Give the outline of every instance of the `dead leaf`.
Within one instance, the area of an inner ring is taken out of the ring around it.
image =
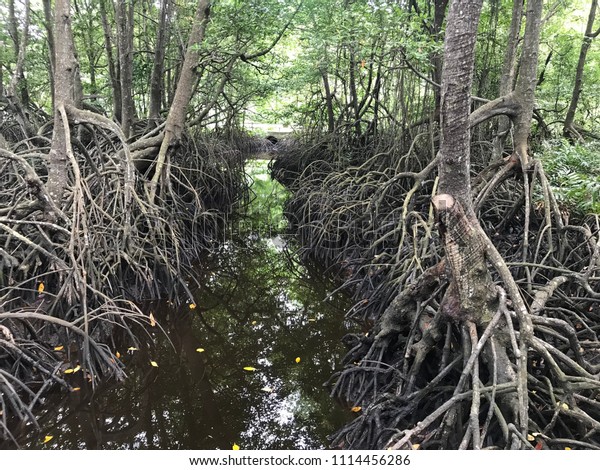
[[[232,450],[240,450],[239,444],[238,446],[236,443],[233,443],[232,448]]]
[[[119,352],[120,351],[116,351],[115,357],[116,355],[117,359],[120,359],[121,355]]]
[[[157,363],[154,361],[150,361],[150,364],[154,367],[159,367]]]
[[[413,450],[418,450],[420,448],[420,444],[416,443],[418,444],[413,444],[412,447]]]
[[[261,390],[268,393],[272,393],[273,391],[274,390],[270,387],[266,386],[261,389]]]
[[[256,371],[257,369],[253,367],[249,366],[247,366],[243,368],[244,370],[249,371]]]
[[[135,347],[130,347],[129,346],[128,351],[138,351],[139,349]]]
[[[38,290],[38,294],[39,292],[40,294],[44,292],[45,286],[43,282],[40,282],[40,283],[37,290]]]
[[[53,436],[51,435],[46,435],[43,441],[44,444],[52,440],[53,438]]]
[[[362,409],[363,408],[359,406],[355,406],[351,408],[351,411],[357,413],[361,411]]]
[[[69,368],[65,370],[62,372],[65,374],[70,374],[74,373],[74,369],[73,368]]]
[[[154,317],[152,312],[151,311],[149,315],[150,325],[151,327],[155,327],[157,323]]]
[[[70,391],[73,392],[80,391],[81,388],[79,387],[74,387],[73,389],[72,387]]]
[[[198,348],[197,347],[196,352],[201,353],[205,351],[205,349],[203,348]]]
[[[59,345],[55,347],[54,346],[54,351],[61,351],[65,348],[64,347],[63,345]]]
[[[194,303],[190,303],[189,306],[189,308],[193,310],[194,309],[196,308],[196,304]]]
[[[300,357],[296,357],[295,360],[296,363],[300,363],[301,362],[301,358]]]

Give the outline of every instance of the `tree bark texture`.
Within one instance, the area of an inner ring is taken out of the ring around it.
[[[119,75],[119,68],[115,60],[113,53],[113,41],[107,15],[106,4],[107,0],[100,0],[99,5],[101,18],[104,34],[108,71],[110,76],[112,97],[113,111],[113,117],[117,122],[121,122],[122,117],[121,115],[122,103],[120,82]]]
[[[78,64],[75,57],[73,39],[71,27],[70,0],[55,0],[55,23],[54,27],[55,35],[55,84],[54,127],[51,148],[48,157],[48,177],[47,184],[48,194],[56,206],[60,207],[68,182],[67,131],[64,127],[59,108],[76,103],[76,78],[78,74]]]
[[[471,100],[471,86],[474,68],[474,52],[478,23],[483,0],[474,0],[462,1],[454,0],[450,6],[444,51],[444,64],[442,72],[440,121],[441,127],[440,162],[439,167],[440,179],[439,194],[449,194],[461,204],[465,211],[469,214],[472,206],[470,176],[470,145],[469,116]]]

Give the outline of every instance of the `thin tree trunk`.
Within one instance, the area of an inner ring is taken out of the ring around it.
[[[134,113],[133,92],[132,88],[133,80],[133,24],[134,0],[126,0],[128,1],[117,0],[115,3],[116,22],[118,35],[118,43],[120,74],[121,100],[121,125],[123,132],[126,137],[130,136]]]
[[[564,136],[571,139],[577,134],[574,128],[574,119],[580,96],[583,89],[583,75],[587,53],[591,45],[593,39],[600,34],[600,30],[593,32],[598,0],[592,0],[586,28],[580,51],[576,73],[574,86],[571,99],[565,119],[563,131]]]
[[[335,119],[333,105],[333,99],[330,87],[327,69],[323,67],[320,71],[322,77],[325,94],[326,107],[328,128],[328,133],[333,133],[335,129]]]
[[[115,64],[115,60],[113,54],[113,42],[106,9],[106,0],[99,0],[101,19],[103,27],[108,68],[111,84],[113,111],[113,116],[116,121],[121,122],[122,118],[121,114],[122,104],[121,91],[119,75],[119,67]]]
[[[30,122],[26,111],[29,105],[29,96],[27,84],[24,73],[24,67],[29,36],[30,16],[30,4],[29,0],[25,0],[24,5],[24,23],[21,37],[17,30],[17,21],[14,8],[14,1],[11,1],[9,6],[10,30],[15,48],[16,58],[15,70],[7,89],[7,98],[10,106],[26,137],[30,137],[35,134],[35,130]]]
[[[50,68],[49,78],[52,100],[52,104],[54,107],[54,84],[55,62],[55,51],[54,40],[53,25],[54,21],[52,11],[51,0],[43,0],[44,18],[44,27],[46,31],[46,37],[48,48],[48,53]]]
[[[156,44],[154,54],[154,58],[150,84],[150,92],[149,115],[149,119],[158,119],[162,106],[164,90],[164,65],[167,41],[168,41],[170,29],[170,20],[172,0],[161,0],[160,15]]]
[[[505,96],[513,91],[517,66],[517,48],[522,21],[523,13],[523,0],[513,0],[512,17],[503,64],[499,90],[499,96]],[[510,118],[501,115],[498,119],[496,135],[493,140],[492,160],[497,160],[501,158],[506,138],[511,126]]]

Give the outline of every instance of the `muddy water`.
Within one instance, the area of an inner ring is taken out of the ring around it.
[[[311,449],[327,447],[327,435],[349,420],[349,413],[332,401],[322,384],[331,376],[344,352],[340,339],[345,333],[343,317],[348,304],[340,294],[330,295],[332,287],[322,282],[319,275],[312,275],[294,258],[293,249],[278,233],[283,225],[281,218],[282,191],[266,178],[264,164],[251,167],[257,194],[251,209],[234,234],[198,265],[197,274],[188,282],[194,297],[176,309],[163,303],[147,307],[159,323],[150,336],[137,343],[115,345],[127,367],[128,379],[122,384],[108,383],[93,391],[81,383],[81,389],[49,402],[39,416],[41,432],[27,428],[20,431],[19,445],[26,448],[87,449],[231,449],[234,443],[243,449]]]

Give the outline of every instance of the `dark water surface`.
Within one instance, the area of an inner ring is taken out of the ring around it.
[[[166,334],[157,327],[139,344],[122,344],[117,346],[129,377],[123,384],[107,383],[92,392],[82,377],[73,376],[74,384],[82,389],[47,403],[48,408],[40,413],[41,433],[32,433],[29,427],[21,431],[20,445],[26,448],[86,449],[231,449],[235,443],[242,449],[311,449],[327,447],[327,435],[347,422],[350,415],[331,399],[323,385],[337,366],[344,351],[340,339],[345,333],[343,316],[348,306],[345,298],[339,294],[329,295],[331,288],[298,264],[280,237],[256,233],[247,228],[201,262],[196,277],[189,284],[195,299],[176,309],[164,303],[148,307]],[[280,198],[271,182],[255,174],[262,184],[254,206],[254,215],[265,210],[265,200],[269,214],[259,214],[263,221],[280,213],[280,207],[268,205]]]

